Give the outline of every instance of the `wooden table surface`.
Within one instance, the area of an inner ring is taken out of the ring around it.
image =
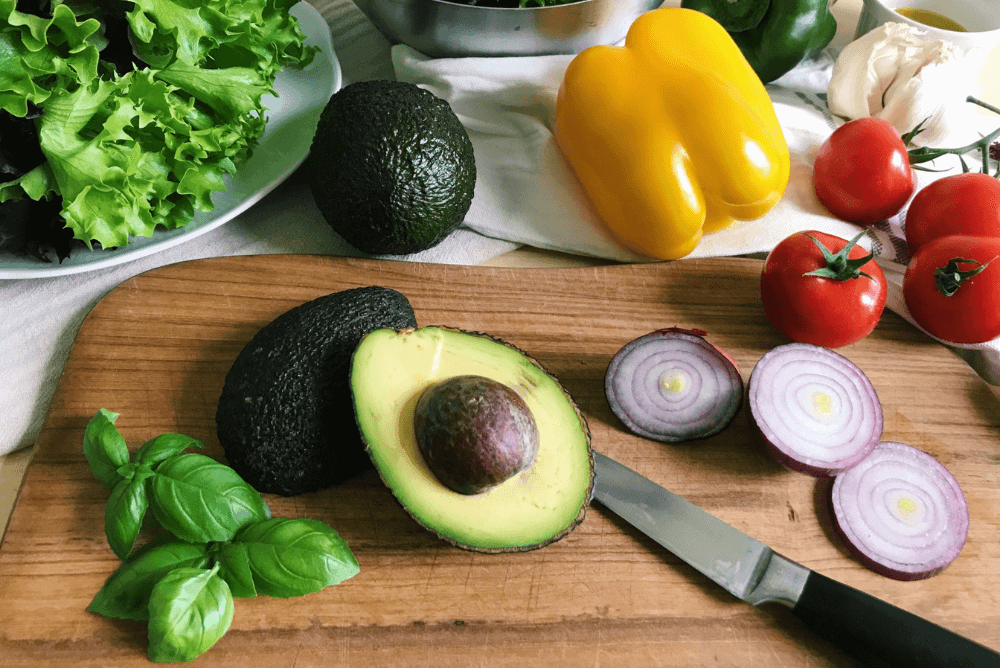
[[[633,338],[663,326],[701,327],[734,358],[746,377],[763,352],[785,341],[769,324],[758,302],[759,260],[725,259],[565,269],[465,267],[351,260],[314,256],[261,256],[204,260],[156,269],[122,284],[97,306],[81,327],[0,550],[0,652],[4,665],[145,666],[145,624],[105,619],[84,609],[118,562],[102,536],[107,489],[91,477],[80,443],[86,422],[101,406],[122,414],[117,424],[133,448],[161,432],[177,431],[206,441],[206,453],[221,458],[213,417],[224,374],[246,341],[265,323],[298,303],[339,289],[375,284],[398,288],[412,301],[420,325],[443,324],[500,335],[535,356],[561,379],[587,416],[595,448],[638,470],[800,563],[991,646],[1000,649],[1000,478],[997,474],[1000,414],[994,393],[959,359],[890,312],[868,339],[840,350],[870,375],[887,417],[884,439],[904,441],[932,453],[956,475],[970,503],[970,541],[955,564],[924,582],[899,582],[874,574],[853,560],[831,531],[823,482],[778,467],[753,438],[745,407],[725,432],[702,442],[669,446],[633,436],[614,418],[603,396],[603,371],[617,349]],[[482,555],[454,549],[414,524],[372,472],[334,488],[292,498],[267,497],[276,516],[309,516],[328,522],[348,540],[362,567],[358,577],[305,598],[238,600],[231,632],[197,661],[204,666],[522,666],[541,661],[550,666],[850,666],[850,661],[810,634],[783,607],[743,605],[601,507],[592,505],[583,524],[568,537],[544,549],[516,555]]]

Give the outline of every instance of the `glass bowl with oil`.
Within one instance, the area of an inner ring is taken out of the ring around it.
[[[1000,0],[864,0],[854,39],[889,21],[907,24],[924,35],[928,39],[942,39],[952,42],[970,54],[985,56],[1000,44]]]

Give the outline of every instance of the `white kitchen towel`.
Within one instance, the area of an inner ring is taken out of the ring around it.
[[[572,56],[497,58],[431,59],[403,44],[391,48],[396,78],[419,85],[448,101],[468,131],[475,149],[478,175],[474,200],[465,222],[466,226],[485,235],[553,250],[624,261],[649,261],[619,244],[605,229],[556,143],[552,132],[557,92]],[[759,220],[739,222],[727,229],[706,235],[688,258],[765,254],[789,234],[804,230],[818,230],[850,239],[863,228],[832,217],[817,199],[812,184],[813,161],[821,145],[844,120],[831,116],[826,105],[826,92],[838,50],[830,48],[767,86],[792,157],[790,180],[782,200]],[[902,298],[902,278],[908,258],[903,233],[906,208],[896,216],[871,226],[861,244],[874,251],[886,274],[889,290],[887,307],[915,325]],[[949,345],[968,354],[962,354],[987,381],[1000,385],[1000,340],[976,345]],[[947,155],[931,164],[940,172],[918,172],[918,189],[943,176],[962,171],[956,157]],[[979,116],[983,135],[1000,126],[1000,117]],[[975,158],[967,160],[975,168]]]
[[[478,176],[473,204],[466,218],[466,226],[483,234],[543,248],[624,261],[650,261],[618,244],[604,227],[556,143],[552,132],[558,88],[572,56],[432,59],[402,44],[391,50],[397,79],[417,84],[448,101],[468,131],[475,148]],[[768,251],[788,233],[806,228],[844,235],[858,228],[830,217],[812,192],[811,179],[813,156],[837,122],[819,109],[826,109],[824,96],[834,55],[825,53],[822,59],[805,64],[768,89],[787,140],[792,162],[790,184],[781,202],[762,220],[737,223],[726,230],[706,236],[689,257],[729,256]]]

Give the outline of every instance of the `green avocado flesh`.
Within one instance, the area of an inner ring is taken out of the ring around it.
[[[445,328],[429,327],[403,330],[381,329],[368,334],[360,343],[353,357],[351,379],[356,419],[369,454],[385,483],[414,520],[458,547],[485,552],[521,551],[539,548],[565,536],[582,521],[592,487],[593,465],[589,431],[573,400],[555,378],[516,348],[490,336]],[[532,464],[514,476],[481,493],[469,495],[455,492],[437,479],[425,462],[416,443],[414,420],[416,404],[424,391],[440,382],[461,375],[476,375],[496,380],[514,390],[528,406],[538,427],[538,448]]]

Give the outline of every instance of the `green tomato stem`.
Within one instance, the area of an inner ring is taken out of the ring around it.
[[[934,272],[938,292],[946,297],[952,296],[965,281],[982,272],[996,257],[984,264],[974,259],[958,258],[952,258],[945,266],[936,268]],[[975,268],[965,271],[960,271],[958,264],[975,264]]]
[[[874,254],[870,253],[863,258],[851,259],[848,254],[866,232],[862,231],[849,241],[845,247],[835,254],[830,252],[820,241],[811,235],[806,234],[822,252],[826,266],[803,274],[805,276],[816,276],[841,281],[859,278],[863,276],[870,279],[872,277],[859,269],[873,259]]]

